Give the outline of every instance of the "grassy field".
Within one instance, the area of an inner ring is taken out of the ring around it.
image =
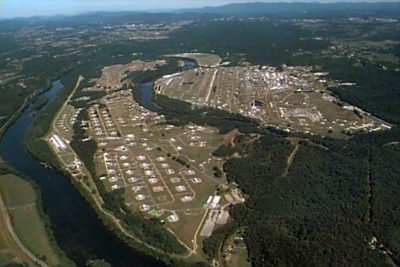
[[[250,267],[251,265],[249,261],[247,259],[248,254],[246,248],[236,248],[236,250],[234,251],[226,262],[226,265],[229,267]]]
[[[248,252],[245,244],[243,240],[237,239],[242,237],[237,232],[236,233],[229,237],[226,241],[224,245],[224,253],[223,253],[225,256],[224,260],[225,262],[225,266],[230,267],[250,267],[251,265],[249,261],[248,260]]]
[[[200,53],[182,53],[184,54],[179,54],[175,55],[176,57],[189,58],[195,60],[198,65],[198,66],[202,67],[213,66],[220,64],[222,60],[219,56],[214,54]]]
[[[30,183],[17,176],[11,174],[0,176],[1,183],[0,186],[0,192],[3,197],[11,217],[15,232],[23,244],[33,253],[47,262],[51,266],[55,266],[59,264],[59,259],[56,253],[52,247],[46,231],[45,226],[39,214],[37,207],[35,191]]]
[[[18,263],[22,263],[21,262],[13,251],[7,244],[2,235],[0,235],[0,266],[6,266],[10,264]]]

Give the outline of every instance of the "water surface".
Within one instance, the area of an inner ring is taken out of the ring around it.
[[[5,133],[0,143],[0,154],[3,159],[8,162],[21,173],[31,178],[40,187],[42,194],[44,212],[48,215],[56,240],[66,255],[80,266],[85,266],[87,260],[97,258],[104,259],[115,267],[154,267],[165,266],[164,264],[156,260],[130,248],[115,236],[112,232],[108,231],[98,218],[92,209],[79,194],[66,176],[53,169],[48,169],[28,153],[23,143],[23,138],[28,128],[32,123],[35,117],[32,117],[29,106],[14,123],[8,129]],[[58,79],[52,85],[51,89],[41,95],[49,98],[49,103],[55,98],[57,93],[64,88]]]

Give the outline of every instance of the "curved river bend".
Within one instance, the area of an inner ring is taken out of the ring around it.
[[[152,99],[153,95],[153,86],[154,82],[150,80],[150,82],[141,83],[140,86],[140,97],[139,104],[147,109],[152,111],[157,112],[161,111],[160,107],[159,107],[153,103]],[[196,66],[195,60],[187,59],[183,59],[184,63],[183,67],[179,68],[177,72],[181,72],[192,69]]]
[[[2,139],[0,145],[0,155],[16,169],[21,173],[31,178],[40,187],[42,194],[44,212],[48,215],[56,239],[62,250],[66,253],[67,257],[73,260],[79,266],[85,266],[88,260],[97,258],[105,260],[115,267],[154,267],[165,266],[164,264],[152,258],[131,249],[120,240],[113,233],[106,229],[93,210],[79,194],[70,182],[69,178],[55,170],[46,168],[28,153],[23,143],[24,136],[28,128],[32,123],[34,119],[31,113],[29,106],[14,123],[8,129]],[[63,87],[58,79],[53,84],[50,90],[41,95],[49,97],[49,102],[53,100],[57,94]]]
[[[68,258],[72,260],[79,266],[85,266],[88,259],[104,259],[115,267],[156,267],[165,266],[165,264],[131,249],[106,228],[98,218],[93,210],[80,195],[70,182],[68,177],[53,169],[48,169],[28,153],[24,145],[23,140],[27,130],[34,120],[29,106],[12,125],[8,128],[0,142],[0,154],[3,159],[8,162],[17,170],[24,175],[30,177],[41,189],[44,211],[49,218],[57,242]],[[159,111],[158,107],[152,102],[153,82],[141,83],[141,93],[140,104],[150,110]],[[59,91],[63,89],[62,83],[58,80],[53,82],[51,89],[40,95],[48,97],[50,103],[54,99]],[[185,65],[178,71],[183,71],[194,68],[195,64],[193,60],[185,59]],[[38,113],[42,111],[46,104]]]

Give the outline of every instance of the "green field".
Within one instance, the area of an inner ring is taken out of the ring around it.
[[[3,238],[3,236],[0,236],[0,266],[6,266],[10,264],[19,263],[21,262],[17,257],[10,247],[8,246],[6,242]]]
[[[249,261],[248,260],[248,253],[246,245],[244,241],[237,238],[239,238],[243,237],[237,232],[236,232],[228,238],[227,239],[224,244],[223,253],[224,258],[225,266],[230,267],[250,267],[251,265]]]
[[[202,53],[181,53],[183,54],[172,55],[180,58],[187,58],[195,60],[198,66],[203,67],[215,66],[221,63],[222,60],[220,56],[214,54]]]
[[[251,265],[247,259],[248,255],[247,250],[246,248],[235,248],[237,249],[233,252],[231,254],[230,258],[227,260],[226,261],[227,266],[232,267],[250,267]]]
[[[37,198],[34,189],[30,183],[17,176],[10,174],[0,176],[0,192],[3,197],[12,221],[16,234],[23,244],[33,253],[45,261],[51,266],[59,265],[60,261],[56,253],[52,247],[43,222],[38,211],[36,202]]]

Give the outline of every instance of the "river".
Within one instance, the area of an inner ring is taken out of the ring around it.
[[[84,200],[70,182],[69,178],[54,169],[48,169],[36,159],[29,154],[23,143],[25,133],[34,120],[29,106],[12,125],[8,128],[0,142],[0,154],[3,159],[8,162],[17,170],[24,175],[29,177],[41,188],[44,211],[49,218],[57,242],[66,255],[79,266],[85,266],[88,259],[104,259],[115,267],[153,267],[166,266],[163,263],[130,248],[120,240],[102,224],[91,207]],[[141,83],[141,91],[140,104],[150,110],[159,112],[159,108],[152,102],[153,82]],[[58,92],[64,88],[59,80],[55,80],[50,89],[40,95],[49,99],[48,103],[38,111],[37,115],[56,97]],[[177,71],[183,71],[194,68],[196,62],[192,60],[185,59],[185,65]]]
[[[31,178],[41,188],[44,212],[48,215],[56,240],[65,254],[79,266],[85,266],[87,260],[97,258],[106,260],[115,267],[152,267],[165,266],[164,264],[137,251],[132,250],[107,229],[97,217],[93,210],[80,195],[70,182],[69,178],[55,170],[46,168],[28,153],[23,143],[24,136],[28,128],[32,123],[34,119],[31,113],[30,107],[27,107],[16,121],[8,128],[3,137],[0,144],[0,154],[4,160],[8,162],[21,173]],[[57,94],[63,87],[59,80],[53,82],[51,89],[41,95],[48,97],[50,102],[55,98]],[[42,112],[42,108],[38,113]]]
[[[140,85],[140,97],[139,104],[149,110],[156,112],[160,111],[160,107],[159,107],[153,103],[152,99],[153,95],[153,81],[142,83]],[[196,66],[196,64],[194,60],[188,59],[184,58],[186,59],[182,59],[184,62],[184,66],[178,69],[177,72],[180,72],[192,69]]]

